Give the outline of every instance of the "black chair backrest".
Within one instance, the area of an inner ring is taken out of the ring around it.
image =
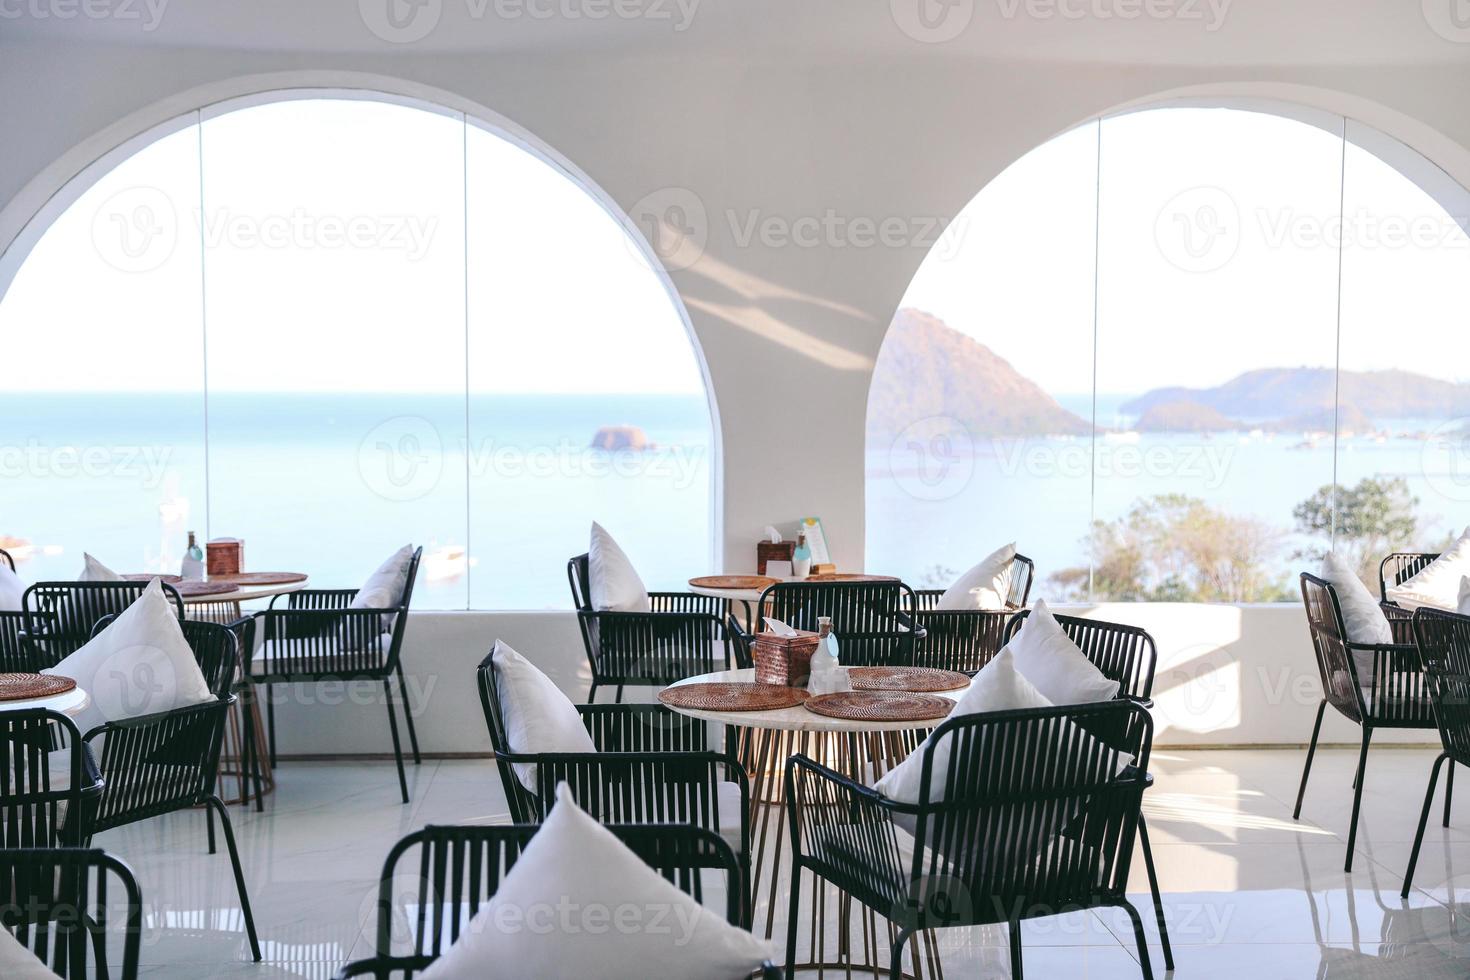
[[[0,611],[0,672],[36,672],[44,665],[39,664],[32,648],[24,642],[25,622],[25,612],[17,610],[13,611]]]
[[[16,566],[13,558],[9,552],[3,549],[0,549],[0,561],[7,565],[12,572],[16,571]]]
[[[1453,762],[1470,766],[1470,616],[1425,607],[1414,611],[1413,627],[1443,749]]]
[[[0,925],[12,932],[18,940],[64,980],[80,980],[107,975],[103,963],[96,961],[94,942],[102,943],[100,922],[116,922],[114,906],[120,896],[126,906],[121,980],[137,980],[142,923],[141,892],[129,866],[97,849],[67,848],[0,849],[0,895],[7,896],[0,908]],[[121,895],[109,894],[109,875],[121,886]]]
[[[1437,553],[1423,553],[1397,552],[1389,555],[1380,563],[1379,572],[1381,601],[1389,601],[1388,590],[1405,582],[1441,556]]]
[[[1157,663],[1157,647],[1151,635],[1141,627],[1063,615],[1053,616],[1070,638],[1105,676],[1120,683],[1119,695],[1138,698],[1151,698]],[[1021,611],[1011,618],[1006,627],[1005,641],[1009,642],[1022,627],[1030,611]]]
[[[488,732],[512,819],[517,823],[532,823],[538,820],[539,805],[534,795],[521,784],[510,762],[504,757],[512,751],[509,741],[499,698],[498,681],[493,661],[494,648],[477,667],[477,685]]]
[[[1332,584],[1309,573],[1302,573],[1300,577],[1302,595],[1311,638],[1325,697],[1336,709],[1355,721],[1360,721],[1368,713],[1359,685],[1372,684],[1371,676],[1358,676],[1356,685],[1353,680],[1359,669],[1348,647],[1347,633],[1338,596]]]
[[[82,646],[93,634],[96,623],[105,617],[121,613],[142,595],[149,583],[145,581],[117,582],[40,582],[32,585],[23,593],[22,603],[26,621],[27,640],[33,646],[42,667],[51,667]],[[166,583],[162,583],[163,594],[173,603],[180,619],[183,619],[183,604],[178,592]]]
[[[376,952],[382,957],[392,956],[394,941],[411,948],[410,956],[422,959],[420,967],[444,952],[461,934],[481,907],[489,902],[539,827],[524,825],[494,826],[430,826],[401,839],[390,851],[382,871],[377,906]],[[642,859],[680,889],[698,898],[702,888],[700,872],[709,869],[725,873],[728,922],[740,925],[742,912],[739,863],[729,845],[715,833],[683,825],[665,824],[613,825],[604,825]],[[416,850],[418,859],[406,862],[416,877],[414,894],[404,892],[405,870],[398,867],[405,856]],[[408,902],[407,908],[394,907],[395,896]],[[408,928],[394,936],[395,921]]]
[[[910,665],[913,661],[915,637],[907,611],[916,607],[913,589],[896,579],[873,581],[812,581],[778,583],[765,589],[759,601],[761,615],[775,618],[794,628],[816,632],[819,627],[819,617],[831,617],[833,633],[839,638],[841,663],[848,666]]]
[[[42,707],[17,710],[0,710],[0,849],[78,846],[82,843],[84,791],[91,788],[92,779],[87,770],[81,734],[68,716]],[[65,754],[66,763],[53,762],[52,753]]]
[[[591,611],[589,557],[586,552],[570,559],[567,566],[568,579],[571,590],[574,608],[580,611]]]

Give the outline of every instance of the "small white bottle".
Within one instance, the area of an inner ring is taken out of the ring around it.
[[[198,546],[195,532],[191,531],[188,534],[188,546],[181,563],[180,574],[183,579],[189,581],[200,581],[204,579],[205,573],[204,555],[202,549]]]
[[[810,573],[812,562],[811,550],[806,541],[805,531],[798,533],[797,543],[793,552],[792,565],[794,578],[803,579],[808,577]]]

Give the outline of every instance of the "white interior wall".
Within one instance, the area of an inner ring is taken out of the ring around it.
[[[704,210],[707,242],[697,262],[672,274],[708,364],[719,411],[724,457],[720,495],[725,569],[746,570],[753,564],[752,544],[764,524],[805,514],[822,514],[839,565],[855,569],[863,563],[863,425],[869,373],[887,325],[924,249],[740,242],[736,229],[752,219],[815,216],[916,221],[952,216],[1002,167],[1050,136],[1098,112],[1171,94],[1232,94],[1291,98],[1356,117],[1407,142],[1470,186],[1470,116],[1463,111],[1470,64],[1329,67],[1188,67],[976,60],[923,48],[885,62],[886,54],[758,59],[747,52],[638,54],[576,49],[491,55],[403,50],[331,54],[0,40],[0,187],[0,250],[63,182],[110,147],[181,110],[248,92],[310,83],[379,86],[497,112],[525,128],[575,164],[628,212],[674,188],[694,193]],[[1207,732],[1195,721],[1169,725],[1160,741],[1301,741],[1310,727],[1310,709],[1264,703],[1255,678],[1286,665],[1292,685],[1315,674],[1299,613],[1292,609],[1129,607],[1107,614],[1160,630],[1168,673],[1219,663],[1206,677],[1243,677],[1234,714],[1213,702],[1222,719]],[[423,719],[428,748],[461,750],[482,731],[471,688],[461,681],[498,634],[552,665],[579,651],[570,615],[420,614],[410,632],[409,659],[416,673],[446,678]],[[286,719],[287,750],[352,751],[387,741],[381,723],[354,708]],[[1191,687],[1162,682],[1161,712]]]

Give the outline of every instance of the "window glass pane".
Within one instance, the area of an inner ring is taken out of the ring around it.
[[[917,587],[947,587],[957,575],[1009,540],[1036,562],[1038,579],[1080,569],[1080,586],[1085,590],[1090,481],[1096,126],[1084,126],[1038,147],[1000,174],[961,212],[920,267],[881,348],[870,393],[867,422],[867,569],[901,576]]]
[[[464,369],[463,129],[461,117],[372,101],[311,99],[280,102],[235,111],[203,122],[204,209],[202,231],[206,280],[213,534],[242,537],[249,568],[306,570],[321,587],[356,587],[394,550],[409,540],[426,548],[414,601],[419,608],[464,607],[467,595],[464,460]]]
[[[1323,234],[1339,212],[1340,135],[1305,123],[1252,111],[1177,108],[1131,113],[1102,123],[1097,380],[1099,434],[1093,552],[1095,598],[1122,600],[1263,601],[1291,598],[1302,551],[1314,545],[1311,535],[1298,532],[1294,509],[1332,483],[1337,251]]]
[[[1467,214],[1464,189],[1454,188],[1424,160],[1401,146],[1385,146],[1385,136],[1350,129],[1346,160],[1342,314],[1341,430],[1338,463],[1342,489],[1337,525],[1338,548],[1352,557],[1377,592],[1377,562],[1390,550],[1440,550],[1464,528],[1470,496],[1470,310],[1470,241],[1454,216],[1410,178],[1358,144],[1359,137],[1390,151],[1424,178],[1461,198],[1450,203],[1462,220]]]
[[[712,435],[702,376],[684,324],[663,283],[617,221],[564,173],[511,142],[472,126],[468,130],[470,478],[475,552],[482,558],[474,573],[471,601],[476,607],[545,608],[571,604],[563,560],[586,551],[590,521],[598,520],[619,540],[651,590],[682,588],[689,577],[712,571],[710,498]]]
[[[0,546],[14,553],[23,581],[73,579],[81,572],[85,550],[119,572],[177,571],[189,529],[205,529],[200,267],[192,220],[198,209],[197,127],[189,125],[140,149],[94,183],[44,232],[0,302],[0,343],[7,371],[0,412],[6,423],[0,442]]]

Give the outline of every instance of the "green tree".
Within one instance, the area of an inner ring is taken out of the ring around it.
[[[1297,531],[1313,540],[1313,547],[1295,553],[1298,559],[1319,560],[1328,550],[1335,550],[1353,566],[1370,589],[1376,590],[1378,585],[1378,563],[1390,552],[1411,546],[1419,538],[1421,530],[1417,509],[1418,500],[1410,491],[1407,481],[1401,477],[1368,477],[1351,487],[1323,486],[1293,510]],[[1333,538],[1334,511],[1336,534]]]

